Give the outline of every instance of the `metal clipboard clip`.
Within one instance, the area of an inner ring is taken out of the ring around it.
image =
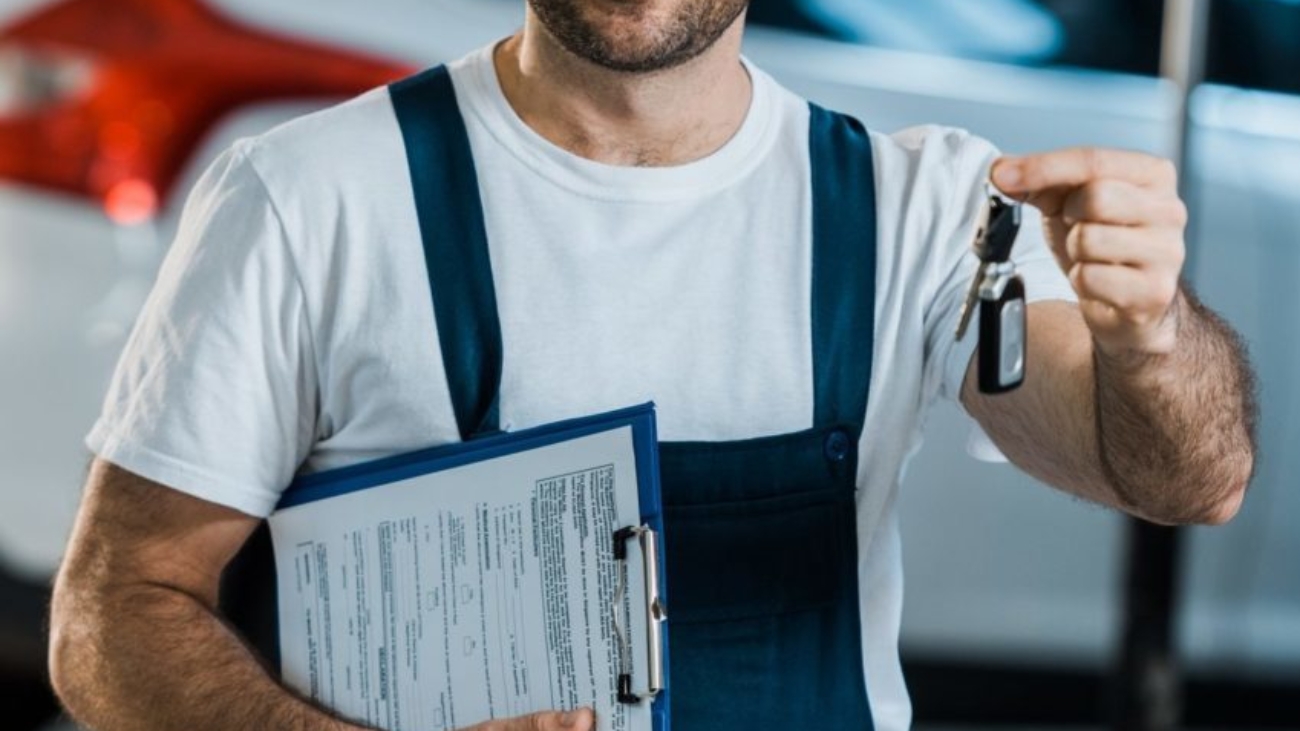
[[[663,624],[667,618],[659,593],[658,536],[650,527],[643,525],[623,528],[614,533],[614,556],[619,566],[619,579],[613,602],[614,628],[618,643],[620,669],[618,678],[617,701],[627,704],[638,704],[645,700],[653,700],[663,689]],[[634,539],[638,541],[644,565],[644,582],[646,603],[647,633],[648,689],[643,693],[635,692],[632,687],[633,678],[630,628],[626,626],[624,606],[628,578],[628,542]]]

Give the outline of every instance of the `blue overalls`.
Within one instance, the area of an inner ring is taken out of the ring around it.
[[[872,723],[862,665],[855,500],[859,442],[865,417],[873,353],[876,238],[874,171],[869,136],[856,120],[811,105],[810,142],[813,182],[812,344],[815,405],[813,428],[797,433],[732,442],[661,443],[660,452],[665,521],[670,651],[671,720],[674,731],[719,731],[798,728],[871,729]],[[498,431],[503,349],[481,200],[471,151],[448,72],[441,66],[392,85],[391,94],[406,145],[444,363],[460,434],[466,440]]]

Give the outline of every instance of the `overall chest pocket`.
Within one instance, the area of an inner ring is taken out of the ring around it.
[[[856,430],[850,425],[830,425],[796,433],[723,443],[669,443],[660,445],[665,511],[665,546],[670,621],[675,625],[769,617],[834,606],[857,587],[851,580],[856,574]]]
[[[665,513],[669,613],[675,625],[768,617],[835,606],[853,586],[845,586],[846,567],[856,566],[854,500],[852,490],[820,490],[796,495],[739,502],[669,507]]]

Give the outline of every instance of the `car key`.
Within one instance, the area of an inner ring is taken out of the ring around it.
[[[1005,393],[1018,388],[1024,381],[1027,331],[1024,283],[1010,257],[1022,223],[1022,204],[1003,197],[990,186],[983,221],[972,247],[981,263],[963,306],[957,332],[958,341],[965,337],[978,302],[980,313],[980,327],[978,351],[978,377],[980,392],[987,394]]]

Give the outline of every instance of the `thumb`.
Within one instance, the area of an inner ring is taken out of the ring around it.
[[[566,712],[544,711],[509,719],[490,721],[471,727],[463,731],[594,731],[594,713],[589,709],[584,708]]]
[[[1009,196],[1014,196],[1025,193],[1022,166],[1017,158],[1010,156],[1003,156],[994,161],[990,171],[990,180],[1000,191]]]
[[[1068,186],[1035,186],[1030,184],[1025,171],[1025,158],[1005,156],[995,161],[990,171],[990,180],[1004,195],[1035,207],[1042,211],[1044,215],[1050,218],[1060,215],[1066,198],[1072,189]]]
[[[558,722],[560,727],[572,731],[593,731],[595,727],[595,723],[594,712],[588,708],[581,708],[576,710],[568,711],[559,714]]]

